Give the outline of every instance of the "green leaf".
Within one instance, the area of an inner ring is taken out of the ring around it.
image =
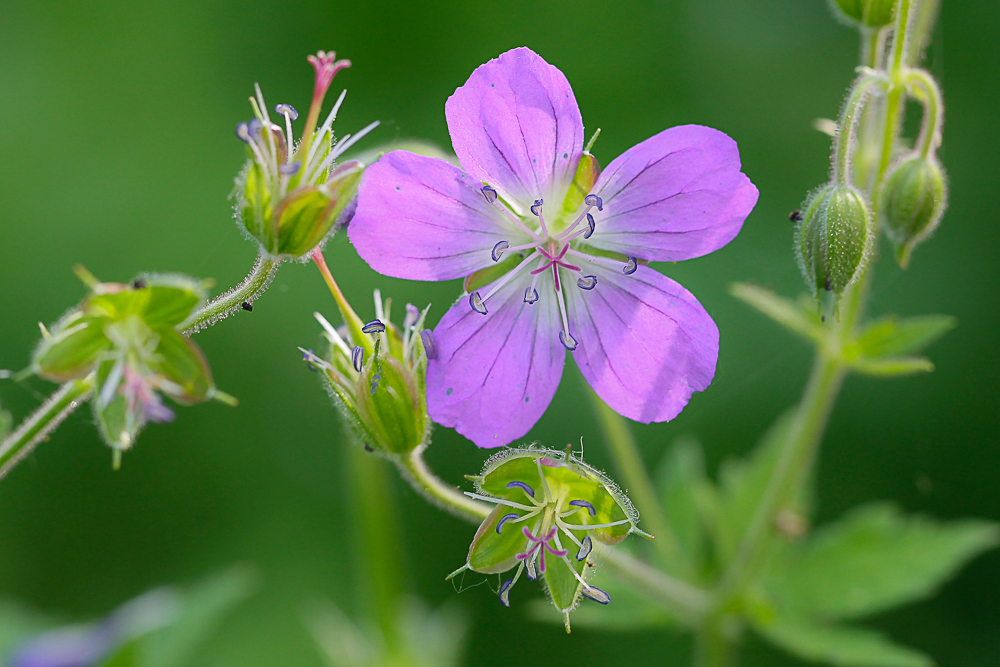
[[[172,329],[160,330],[155,356],[147,362],[150,370],[169,381],[174,387],[163,386],[163,391],[179,403],[190,405],[203,401],[210,397],[214,385],[208,363],[197,346],[189,339]]]
[[[815,342],[821,341],[823,337],[823,329],[822,322],[813,308],[807,308],[786,298],[780,297],[769,290],[748,284],[735,283],[730,286],[730,293],[782,325],[789,330]]]
[[[865,628],[817,625],[784,619],[774,619],[769,623],[754,622],[756,631],[776,646],[807,660],[826,663],[840,667],[932,667],[934,663],[930,657],[916,650],[895,643],[881,632]]]
[[[711,515],[712,510],[706,508],[716,496],[706,473],[704,458],[700,445],[695,439],[682,437],[677,439],[667,451],[660,463],[656,479],[661,503],[669,527],[678,544],[680,552],[680,562],[676,564],[675,574],[692,581],[705,570],[707,555],[706,514]]]
[[[52,327],[50,336],[42,340],[33,355],[32,367],[39,376],[50,380],[62,382],[83,377],[92,370],[101,353],[111,347],[112,343],[104,333],[103,324],[106,320],[86,316],[78,310],[67,315]]]
[[[799,614],[833,619],[861,617],[929,596],[974,556],[997,545],[1000,534],[997,524],[976,519],[943,523],[919,516],[905,517],[890,503],[873,503],[857,508],[838,521],[820,529],[806,542],[789,545],[770,559],[763,581],[778,607]]]
[[[862,357],[850,361],[849,364],[852,370],[859,373],[876,377],[895,377],[911,375],[924,372],[930,372],[934,371],[934,364],[927,359],[920,357],[907,357],[874,359]]]
[[[938,339],[957,325],[956,318],[944,315],[929,315],[899,320],[895,317],[888,317],[876,320],[866,326],[857,341],[863,354],[869,357],[881,357],[911,354],[922,350]]]

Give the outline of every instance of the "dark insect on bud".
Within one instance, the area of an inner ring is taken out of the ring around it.
[[[132,287],[137,290],[144,289],[147,285],[145,280],[140,278],[136,278],[132,283]]]
[[[789,215],[789,221],[796,223],[801,222],[803,218],[801,211],[798,209],[792,211]]]
[[[945,178],[941,166],[934,157],[924,158],[917,154],[900,161],[887,177],[879,198],[879,213],[887,235],[895,243],[897,261],[905,269],[913,248],[925,239],[937,228],[946,207],[947,191]]]
[[[867,260],[872,248],[872,229],[870,209],[863,194],[852,186],[829,184],[815,191],[804,204],[802,219],[796,229],[796,251],[803,277],[814,295],[818,297],[820,288],[839,294],[854,281]]]
[[[251,312],[253,311],[253,307],[251,303],[247,301],[244,301],[241,305],[242,309],[246,311]]]

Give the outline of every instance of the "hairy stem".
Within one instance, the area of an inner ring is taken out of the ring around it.
[[[251,304],[266,290],[280,266],[281,261],[261,252],[250,273],[240,284],[212,300],[196,311],[177,328],[187,335],[193,334],[240,310],[244,303]]]
[[[436,506],[458,517],[477,524],[483,521],[492,510],[492,506],[468,497],[457,488],[446,483],[436,476],[427,466],[423,458],[424,445],[413,450],[410,454],[392,458],[404,477],[415,490]]]
[[[609,445],[617,469],[631,499],[638,509],[647,529],[654,537],[654,546],[662,566],[677,571],[680,556],[676,537],[667,522],[657,494],[648,474],[635,441],[624,418],[608,406],[604,402],[596,393],[590,391],[591,397],[597,412],[605,440]]]
[[[924,159],[935,149],[941,133],[943,122],[942,104],[940,90],[934,78],[925,71],[917,69],[907,71],[907,82],[917,87],[921,94],[921,100],[924,106],[924,116],[921,131],[915,147]]]
[[[839,185],[847,186],[851,184],[851,170],[853,154],[852,148],[856,133],[857,122],[865,107],[866,98],[873,88],[885,84],[884,77],[873,72],[864,74],[859,78],[853,87],[841,113],[838,125],[839,130],[834,142],[834,161],[833,180]]]
[[[0,479],[4,476],[34,449],[37,444],[41,441],[81,404],[88,398],[96,383],[95,375],[92,373],[83,379],[70,381],[64,384],[54,393],[12,433],[0,445]]]

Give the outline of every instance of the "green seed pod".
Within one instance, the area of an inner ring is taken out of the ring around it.
[[[799,265],[807,285],[818,299],[821,288],[839,294],[854,281],[867,260],[872,248],[872,223],[870,210],[863,194],[854,187],[830,183],[814,191],[802,206],[802,218],[796,229],[795,245]]]
[[[947,193],[946,180],[941,166],[934,157],[924,158],[917,153],[901,160],[893,169],[885,180],[879,199],[879,215],[887,234],[895,245],[897,261],[906,269],[912,249],[930,235],[937,228],[946,207]]]
[[[323,374],[335,404],[342,412],[355,435],[364,446],[391,456],[407,454],[428,441],[432,423],[427,413],[425,383],[427,360],[436,354],[433,332],[423,329],[427,310],[419,311],[415,306],[407,305],[401,330],[390,322],[377,319],[363,326],[360,336],[374,336],[374,345],[365,340],[355,340],[347,330],[340,332],[317,312],[316,316],[324,329],[330,348],[326,357],[320,357],[310,350],[304,350],[304,360]],[[383,305],[377,290],[375,296],[381,315],[388,312],[389,302]]]
[[[503,573],[517,568],[513,577],[502,582],[499,593],[500,602],[508,607],[511,588],[523,573],[531,580],[542,578],[551,602],[564,615],[566,631],[570,630],[569,615],[583,597],[605,604],[610,602],[609,594],[587,582],[593,569],[591,554],[595,549],[616,545],[633,532],[649,537],[637,528],[638,515],[629,500],[611,480],[569,451],[548,450],[531,447],[504,450],[488,460],[481,474],[473,478],[477,491],[474,497],[497,505],[475,534],[465,565],[448,576],[453,577],[466,570],[487,574]]]
[[[830,0],[831,8],[836,16],[850,25],[861,26],[868,28],[881,28],[892,23],[894,0]]]

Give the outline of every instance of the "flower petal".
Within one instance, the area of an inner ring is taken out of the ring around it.
[[[677,416],[688,402],[693,392],[706,389],[714,377],[719,348],[719,329],[699,302],[683,287],[649,267],[641,266],[629,277],[607,266],[584,261],[585,269],[598,275],[598,286],[593,290],[567,289],[570,325],[579,345],[573,355],[582,373],[596,393],[614,410],[631,419],[644,423],[668,421]]]
[[[603,213],[596,213],[596,231],[587,242],[595,247],[654,261],[680,261],[716,251],[734,238],[757,201],[758,190],[740,170],[741,165],[736,142],[720,131],[698,125],[688,125],[668,129],[636,145],[611,162],[598,179],[594,189],[603,199]]]
[[[495,207],[485,200],[475,179],[445,161],[399,150],[387,154],[366,169],[359,188],[357,211],[348,228],[348,235],[360,255],[375,270],[385,275],[416,280],[446,280],[464,277],[493,264],[490,251],[499,240],[528,239],[527,235],[514,228]]]
[[[537,290],[545,295],[534,304],[523,303],[523,295],[527,281],[514,279],[487,301],[488,314],[484,316],[470,308],[467,298],[463,297],[447,312],[434,331],[438,346],[438,359],[429,361],[427,376],[427,403],[430,416],[437,423],[454,428],[480,447],[496,447],[505,445],[522,436],[537,422],[551,401],[561,378],[566,351],[558,342],[559,314],[552,283],[549,278],[538,282]],[[487,294],[489,286],[480,293]]]
[[[507,52],[476,69],[464,86],[460,87],[446,102],[446,117],[454,149],[463,167],[471,174],[502,190],[525,208],[536,199],[544,199],[548,204],[560,207],[576,171],[583,145],[583,129],[582,118],[571,87],[564,74],[528,48],[521,47]]]

